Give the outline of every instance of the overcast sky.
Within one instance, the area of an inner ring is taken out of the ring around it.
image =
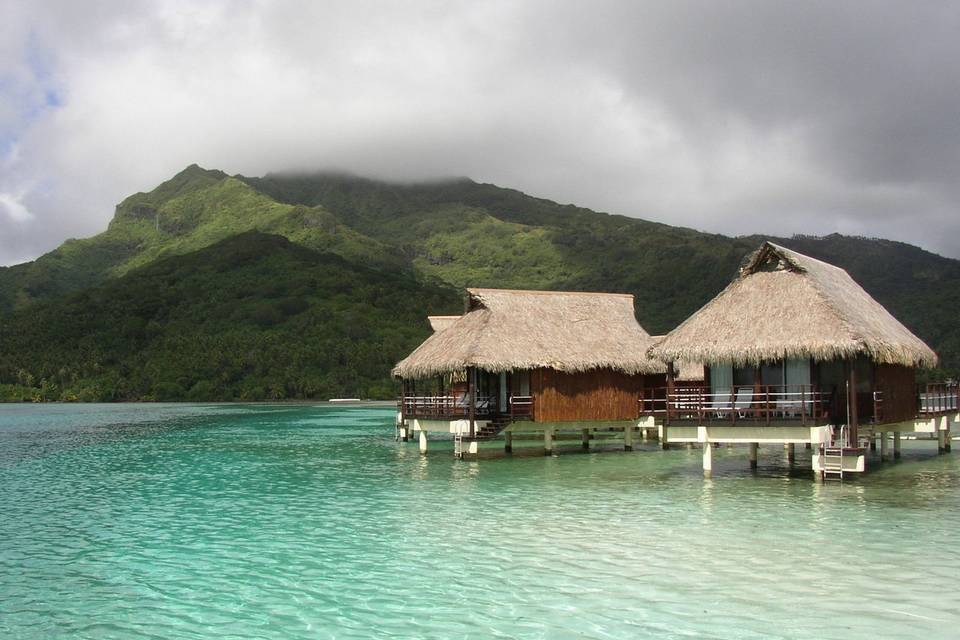
[[[285,169],[340,169],[363,175],[403,180],[462,175],[580,206],[728,234],[848,233],[909,241],[950,257],[960,257],[960,2],[602,2],[500,2],[144,1],[97,2],[0,0],[0,265],[32,259],[70,237],[85,237],[103,230],[121,198],[149,189],[191,163],[254,176]]]

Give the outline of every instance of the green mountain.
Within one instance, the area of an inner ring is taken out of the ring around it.
[[[398,246],[418,272],[457,286],[499,286],[521,288],[548,288],[630,292],[636,296],[638,320],[653,334],[668,332],[720,291],[732,279],[746,255],[768,239],[845,268],[866,290],[939,352],[947,368],[960,369],[960,324],[953,317],[960,301],[960,263],[908,244],[886,240],[842,236],[781,238],[762,236],[732,238],[554,203],[513,190],[463,179],[424,185],[394,185],[348,176],[323,174],[240,179],[280,202],[322,207],[335,212],[343,223],[371,238]]]
[[[60,247],[32,262],[0,269],[0,311],[29,306],[33,302],[54,299],[115,277],[162,257],[190,252],[236,234],[252,230],[282,235],[299,244],[375,265],[397,265],[398,261],[377,241],[357,233],[339,222],[335,216],[321,208],[277,202],[238,179],[217,171],[209,171],[193,165],[150,192],[133,194],[117,206],[114,217],[106,231],[89,239],[69,240]]]
[[[7,385],[7,396],[34,393],[44,382],[82,391],[77,397],[160,398],[323,397],[327,395],[390,395],[389,365],[426,334],[424,314],[458,308],[453,290],[465,286],[629,291],[636,296],[638,320],[653,334],[669,331],[726,285],[747,253],[756,248],[764,237],[727,237],[564,205],[463,178],[417,184],[393,184],[339,174],[268,175],[262,178],[233,177],[193,165],[149,193],[137,193],[121,202],[107,230],[91,238],[71,241],[30,263],[0,269],[0,385]],[[960,263],[900,242],[834,235],[824,238],[798,237],[772,240],[843,267],[875,297],[940,353],[946,370],[960,370],[960,328],[952,315],[960,299]],[[181,336],[203,336],[206,341],[243,335],[229,348],[241,351],[243,342],[289,338],[283,357],[297,366],[245,364],[225,383],[203,367],[200,355],[190,363],[178,360],[170,326]],[[335,297],[342,303],[352,295],[325,281],[308,292],[298,274],[307,255],[317,260],[336,260],[340,281],[358,286],[353,312],[364,318],[382,318],[387,334],[408,321],[400,351],[386,351],[373,324],[367,336],[352,337],[347,327],[323,320],[324,301]],[[258,247],[272,257],[260,266],[264,278],[250,276],[243,303],[232,301],[230,316],[216,315],[203,301],[231,287],[230,238],[242,243],[252,257]],[[365,346],[347,366],[318,356],[297,337],[304,317],[319,334]],[[405,302],[393,296],[363,298],[365,282],[404,282]],[[223,267],[196,280],[178,265],[209,263]],[[84,368],[78,349],[97,354],[99,369]],[[52,328],[45,334],[27,325],[42,314]],[[280,318],[273,324],[250,321],[255,307],[266,317]],[[299,385],[296,370],[310,371],[311,385]],[[107,299],[122,292],[126,306],[113,308]],[[142,322],[153,328],[145,333],[121,328]],[[286,299],[284,310],[308,305],[290,317],[275,305]],[[363,372],[359,379],[337,369],[346,366]],[[131,315],[140,301],[152,304]],[[344,376],[342,386],[329,381]]]
[[[423,285],[408,273],[373,269],[332,254],[318,252],[280,237],[250,230],[181,256],[165,258],[58,301],[40,302],[5,316],[0,328],[0,398],[95,401],[326,398],[338,396],[393,397],[393,384],[385,373],[429,334],[423,316],[436,310],[454,312],[462,308],[462,297],[453,288]]]

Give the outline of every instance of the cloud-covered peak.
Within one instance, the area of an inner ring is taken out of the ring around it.
[[[99,232],[122,197],[160,183],[191,163],[246,175],[324,169],[392,180],[425,180],[443,176],[466,176],[581,206],[729,234],[847,233],[896,238],[960,258],[960,65],[960,7],[949,3],[855,2],[774,3],[601,2],[285,2],[265,3],[146,1],[3,3],[0,27],[0,150],[17,147],[19,155],[0,172],[0,192],[10,194],[34,216],[0,233],[0,264],[39,254],[66,238]]]

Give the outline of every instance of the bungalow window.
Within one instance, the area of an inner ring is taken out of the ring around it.
[[[711,392],[715,394],[725,394],[729,393],[733,384],[733,367],[729,364],[714,364],[710,366],[710,380]]]
[[[811,385],[811,365],[809,359],[788,359],[785,364],[784,377],[784,384],[790,387],[790,391],[799,391],[801,387],[805,387]]]
[[[788,386],[798,391],[801,385],[806,386],[811,384],[811,373],[809,360],[800,359],[789,359],[785,361],[769,362],[763,363],[760,369],[760,381],[761,385],[778,386]],[[752,386],[756,383],[756,367],[733,367],[728,364],[711,364],[710,369],[711,390],[715,393],[728,391],[731,386],[743,387]]]
[[[783,361],[778,361],[774,362],[766,362],[761,365],[761,384],[767,386],[781,386],[785,384],[784,375],[784,365]]]
[[[529,370],[512,371],[511,382],[512,395],[517,396],[530,396],[530,374]]]
[[[752,386],[755,382],[755,369],[752,367],[737,367],[733,369],[733,381],[735,386]]]

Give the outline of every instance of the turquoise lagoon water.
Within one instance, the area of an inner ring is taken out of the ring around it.
[[[701,478],[699,451],[578,453],[459,462],[452,459],[450,442],[437,443],[426,458],[411,444],[394,443],[391,410],[313,406],[207,406],[183,405],[13,406],[0,406],[0,638],[656,638],[957,638],[960,634],[957,590],[960,586],[960,454],[937,456],[931,443],[906,443],[904,460],[849,482],[814,483],[802,454],[791,471],[780,449],[762,449],[760,470],[751,474],[743,449],[719,449],[712,481]]]

